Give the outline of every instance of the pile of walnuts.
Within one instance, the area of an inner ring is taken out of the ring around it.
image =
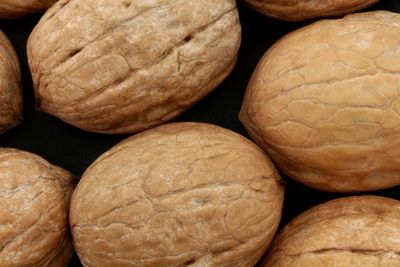
[[[266,52],[256,68],[248,85],[239,118],[254,142],[234,132],[215,125],[191,122],[167,123],[194,105],[219,86],[231,73],[238,59],[241,40],[241,25],[235,0],[29,0],[1,0],[0,19],[14,19],[48,9],[30,35],[27,45],[28,62],[33,82],[37,108],[83,130],[103,134],[135,134],[107,151],[91,164],[80,179],[34,154],[11,148],[0,148],[0,267],[31,266],[35,267],[68,266],[74,250],[85,267],[114,266],[266,266],[270,267],[321,266],[400,266],[400,202],[394,199],[368,195],[344,197],[318,205],[300,214],[277,234],[283,210],[285,184],[278,171],[305,185],[321,191],[355,193],[384,189],[400,185],[400,14],[384,11],[367,12],[311,23],[283,37]],[[288,21],[300,21],[323,17],[337,17],[365,8],[379,1],[242,0],[244,4],[267,16]],[[16,53],[5,35],[0,30],[0,134],[23,122],[21,72]]]

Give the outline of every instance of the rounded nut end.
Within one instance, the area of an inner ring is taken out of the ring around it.
[[[21,78],[19,62],[15,51],[10,42],[1,30],[0,33],[0,54],[2,55],[0,58],[0,134],[22,122],[22,99]]]
[[[316,1],[300,0],[296,1],[290,0],[242,0],[243,3],[249,7],[267,16],[291,22],[298,22],[315,18],[328,17],[336,17],[352,13],[368,7],[378,2],[380,0],[356,0],[352,1],[342,0],[334,0]]]
[[[45,10],[58,0],[2,0],[0,3],[0,18],[5,19],[14,19],[18,18],[34,13]]]

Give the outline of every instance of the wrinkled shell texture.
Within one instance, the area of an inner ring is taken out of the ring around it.
[[[400,266],[400,202],[392,199],[372,196],[363,196],[361,197],[351,197],[334,200],[315,207],[303,213],[287,225],[278,235],[271,246],[266,262],[263,266],[268,267],[319,267],[323,266],[348,267],[396,267]]]
[[[9,41],[2,31],[0,31],[0,133],[2,133],[8,129],[13,127],[22,121],[22,101],[21,78],[20,69],[18,59],[14,49]]]
[[[265,15],[284,20],[296,22],[313,18],[335,16],[345,15],[365,8],[379,1],[380,0],[351,0],[353,1],[345,0],[241,0],[247,5]]]
[[[13,18],[17,18],[29,14],[44,10],[48,8],[58,0],[0,0],[0,18],[10,19]]]
[[[283,188],[280,177],[267,157],[258,147],[244,137],[219,127],[200,123],[179,123],[160,126],[130,138],[108,151],[92,164],[83,176],[72,198],[70,219],[75,248],[84,266],[253,266],[264,252],[272,239],[280,220],[283,198]]]
[[[12,149],[0,148],[0,266],[7,267],[23,266],[38,267],[44,267],[48,266],[57,267],[67,266],[73,251],[71,239],[69,235],[68,215],[69,199],[73,189],[71,175],[67,172],[57,167],[51,165],[43,159],[33,154]]]
[[[37,97],[37,104],[40,109],[84,130],[103,133],[132,133],[160,124],[177,116],[194,104],[219,85],[232,70],[236,61],[241,38],[241,30],[235,0],[172,0],[138,0],[134,1],[122,0],[64,0],[57,3],[46,13],[29,38],[28,55]]]
[[[382,11],[347,16],[343,19],[321,21],[296,31],[283,38],[268,51],[259,64],[250,82],[241,112],[240,118],[255,141],[265,149],[279,167],[289,176],[309,186],[326,191],[363,191],[381,189],[400,184],[400,82],[400,15]]]

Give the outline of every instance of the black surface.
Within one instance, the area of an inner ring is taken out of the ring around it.
[[[127,137],[122,135],[117,136],[103,135],[85,132],[64,123],[56,118],[35,110],[32,82],[27,64],[26,52],[26,42],[31,31],[40,18],[40,14],[23,19],[6,21],[0,19],[0,27],[8,36],[16,49],[21,63],[24,98],[24,123],[0,136],[0,146],[18,148],[38,154],[52,163],[60,166],[79,176],[101,154],[120,141]],[[239,4],[240,17],[243,31],[243,39],[238,62],[236,68],[223,84],[201,102],[181,116],[175,121],[195,121],[212,123],[235,131],[243,135],[248,136],[238,120],[238,115],[247,83],[258,61],[264,53],[274,42],[285,34],[308,23],[299,23],[293,24],[268,18],[254,12]],[[285,177],[287,185],[283,215],[281,225],[285,224],[295,216],[313,206],[331,199],[346,195],[320,192],[308,188]],[[400,0],[383,0],[367,10],[374,10],[381,9],[395,11],[400,13]],[[394,198],[400,200],[400,187],[370,193]],[[69,266],[82,266],[75,255]]]

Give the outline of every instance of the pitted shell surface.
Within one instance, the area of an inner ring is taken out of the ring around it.
[[[73,251],[72,244],[69,232],[68,214],[69,200],[73,190],[72,175],[58,167],[51,165],[43,159],[33,154],[13,149],[0,148],[0,266],[7,267],[23,266],[38,267],[67,267]]]
[[[179,123],[160,126],[127,139],[104,154],[90,166],[83,176],[72,198],[70,219],[75,248],[83,264],[89,266],[253,266],[267,248],[279,224],[283,199],[283,188],[280,177],[267,157],[256,145],[240,135],[216,126],[198,123]]]
[[[277,236],[272,244],[266,262],[261,266],[268,267],[315,267],[326,266],[345,267],[349,266],[356,267],[375,267],[400,266],[400,220],[400,202],[394,199],[372,196],[363,196],[359,197],[350,197],[338,199],[319,205],[301,214],[286,226]]]
[[[241,38],[241,30],[235,0],[138,0],[134,1],[120,0],[63,0],[54,5],[44,16],[35,29],[29,39],[28,56],[36,93],[38,108],[84,130],[102,133],[131,133],[140,131],[165,122],[177,116],[190,107],[218,86],[228,75],[235,65]]]
[[[304,184],[320,190],[345,192],[377,190],[394,186],[400,184],[400,30],[400,14],[383,11],[377,11],[350,15],[338,20],[326,20],[317,22],[289,34],[275,44],[264,56],[260,62],[249,84],[241,112],[240,119],[256,142],[265,149],[279,168],[289,176]]]

